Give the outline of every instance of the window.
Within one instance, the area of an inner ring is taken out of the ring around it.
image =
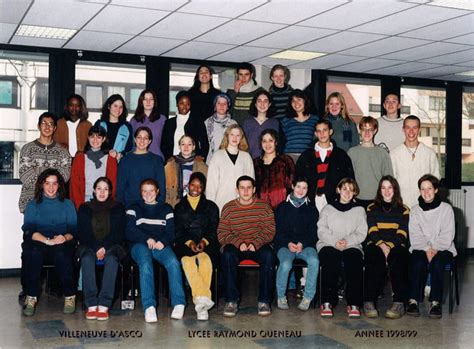
[[[420,141],[432,148],[436,151],[440,167],[441,176],[444,177],[445,159],[446,115],[445,109],[446,97],[446,91],[443,89],[433,89],[421,88],[413,86],[402,86],[401,93],[404,97],[403,99],[404,107],[408,107],[409,111],[402,108],[401,113],[403,117],[413,114],[420,118],[422,131],[420,135]]]
[[[1,116],[0,131],[0,179],[14,179],[18,177],[19,153],[24,144],[32,141],[38,137],[37,122],[39,114],[48,109],[48,76],[49,72],[48,55],[34,53],[3,50],[0,60],[0,112]]]
[[[473,145],[474,133],[474,88],[469,89],[465,89],[462,98],[462,172],[462,182],[474,182],[474,149]]]
[[[88,107],[88,109],[93,110],[101,110],[103,103],[103,87],[101,86],[87,86],[86,84],[86,103]]]

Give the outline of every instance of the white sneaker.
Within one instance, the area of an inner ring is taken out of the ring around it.
[[[153,306],[149,306],[145,311],[145,321],[148,323],[153,323],[158,321],[155,307]]]
[[[195,308],[196,312],[200,312],[200,311],[204,310],[208,311],[209,310],[214,306],[214,302],[209,298],[205,296],[197,296],[196,299]]]
[[[204,309],[198,312],[197,313],[197,320],[203,321],[207,321],[209,318],[208,310]]]
[[[173,310],[171,314],[171,318],[174,319],[179,320],[183,318],[185,306],[183,304],[179,304],[175,306],[174,306]]]

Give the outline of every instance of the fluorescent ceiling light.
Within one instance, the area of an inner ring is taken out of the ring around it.
[[[460,9],[470,10],[474,10],[474,2],[471,0],[434,0],[431,2],[427,4],[431,5]]]
[[[325,54],[327,53],[312,52],[308,51],[286,50],[269,56],[269,57],[273,58],[282,59],[297,60],[304,61],[327,55]]]
[[[72,29],[59,28],[38,26],[26,25],[20,25],[18,29],[14,35],[20,36],[35,37],[39,38],[56,39],[67,40],[71,38],[78,30]]]
[[[470,71],[455,73],[455,75],[466,76],[474,76],[474,70]]]

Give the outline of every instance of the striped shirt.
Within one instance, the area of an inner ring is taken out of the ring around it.
[[[218,229],[218,239],[222,247],[229,244],[239,248],[242,243],[254,245],[256,250],[260,249],[263,246],[272,242],[275,234],[275,223],[274,214],[270,205],[262,200],[256,199],[251,205],[241,205],[237,199],[228,202],[223,208],[222,214]]]
[[[408,229],[410,209],[406,206],[400,207],[391,207],[388,205],[384,205],[384,207],[380,207],[374,203],[372,203],[367,207],[368,240],[367,245],[372,243],[378,246],[383,242],[391,248],[402,245],[407,247]]]
[[[280,119],[284,118],[287,114],[287,110],[290,93],[294,90],[290,85],[285,84],[284,88],[279,88],[273,85],[269,87],[269,92],[271,96],[273,101],[273,105],[275,112],[274,118]]]
[[[282,128],[286,141],[284,153],[297,153],[299,154],[310,148],[314,138],[315,126],[320,117],[310,114],[310,117],[306,121],[302,122],[297,121],[295,118],[283,118],[281,121]]]

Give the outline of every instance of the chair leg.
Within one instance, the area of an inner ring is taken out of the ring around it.
[[[449,272],[449,313],[451,314],[453,311],[453,302],[454,304],[453,295],[454,281],[453,268],[451,268],[451,270]]]
[[[219,295],[218,290],[219,292],[218,277],[218,269],[216,268],[214,268],[214,301],[216,310],[218,308],[219,300]]]
[[[454,264],[453,273],[454,271],[454,283],[455,291],[456,303],[459,307],[459,290],[458,279],[457,266],[458,265]]]

